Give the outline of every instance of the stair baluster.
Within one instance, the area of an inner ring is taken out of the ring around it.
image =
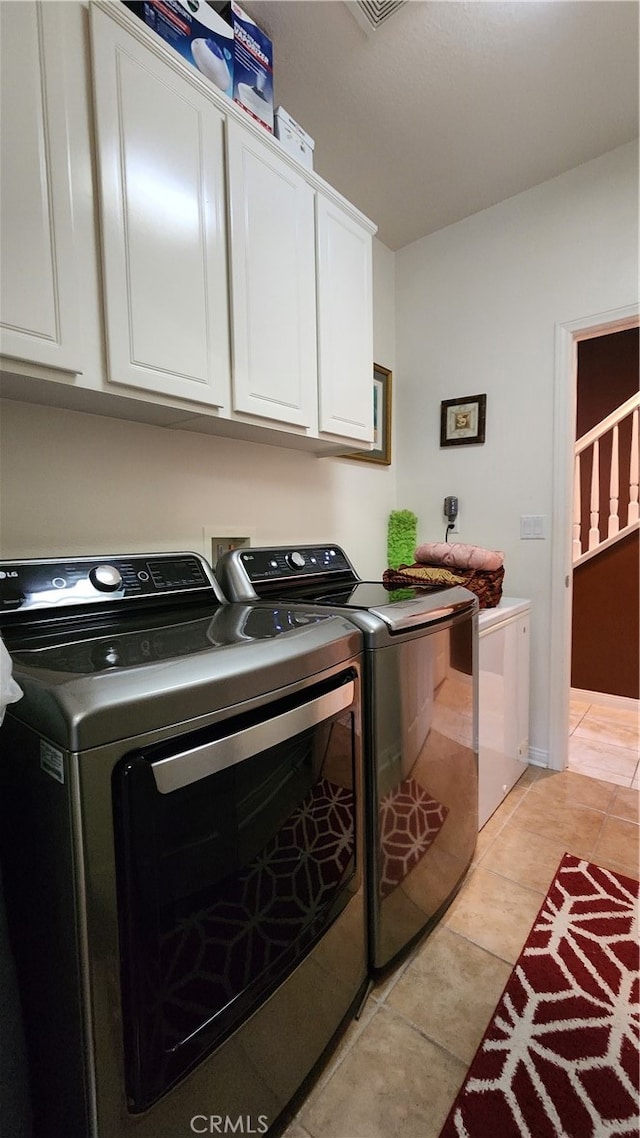
[[[640,527],[639,482],[639,424],[640,392],[629,398],[614,411],[575,442],[573,502],[572,552],[574,566],[583,562]],[[611,462],[609,470],[609,508],[607,536],[600,534],[600,439],[611,436]],[[583,552],[581,502],[583,488],[581,483],[582,457],[589,449],[592,456],[590,490],[590,524],[587,547]],[[631,421],[628,503],[625,496],[627,491],[626,480],[623,480],[623,498],[620,502],[620,448],[619,423]]]
[[[608,537],[614,537],[619,531],[619,518],[618,514],[619,506],[619,442],[618,425],[616,424],[613,429],[612,438],[612,446],[610,476],[609,499]]]
[[[588,542],[588,546],[589,550],[595,549],[600,542],[599,519],[599,500],[600,496],[599,475],[599,439],[596,439],[593,444],[590,508],[590,526]]]
[[[639,476],[638,472],[639,466],[638,410],[637,406],[633,413],[632,424],[632,436],[630,466],[629,502],[627,524],[631,524],[638,521],[639,517],[639,505],[638,501],[639,493]]]

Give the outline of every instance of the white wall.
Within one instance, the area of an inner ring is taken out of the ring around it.
[[[544,762],[548,754],[552,483],[555,325],[632,304],[638,299],[638,164],[637,145],[630,144],[406,247],[396,254],[396,410],[398,438],[397,506],[417,512],[421,540],[440,540],[444,535],[443,496],[454,493],[460,498],[459,535],[453,539],[505,551],[505,595],[532,598],[532,692],[531,745],[534,757]],[[486,444],[439,449],[440,400],[479,393],[487,393]],[[546,517],[548,540],[524,541],[519,539],[520,514],[540,514]]]
[[[104,417],[4,400],[0,406],[0,554],[5,558],[191,548],[204,553],[203,529],[212,529],[224,534],[250,533],[253,545],[334,541],[343,546],[362,575],[379,575],[386,565],[386,525],[395,503],[395,469],[339,458],[318,458],[299,452],[125,422]],[[393,255],[378,242],[374,242],[374,359],[393,370],[395,359]]]

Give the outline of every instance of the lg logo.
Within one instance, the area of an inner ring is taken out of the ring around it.
[[[10,578],[18,578],[18,571],[13,570],[13,571],[9,570],[9,571],[0,570],[0,580]]]

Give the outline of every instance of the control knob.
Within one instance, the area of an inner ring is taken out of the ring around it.
[[[103,592],[113,592],[119,589],[122,584],[122,577],[118,569],[114,566],[106,564],[102,564],[92,568],[89,573],[89,579],[96,589]]]
[[[286,560],[289,566],[293,569],[300,569],[304,567],[306,563],[304,556],[300,552],[294,551],[286,556]]]
[[[0,608],[5,611],[12,610],[19,608],[26,599],[25,593],[13,585],[2,582],[0,585]]]

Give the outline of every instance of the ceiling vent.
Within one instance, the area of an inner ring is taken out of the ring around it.
[[[369,34],[377,30],[400,8],[405,4],[408,0],[351,0],[347,0],[346,5],[359,25]]]

